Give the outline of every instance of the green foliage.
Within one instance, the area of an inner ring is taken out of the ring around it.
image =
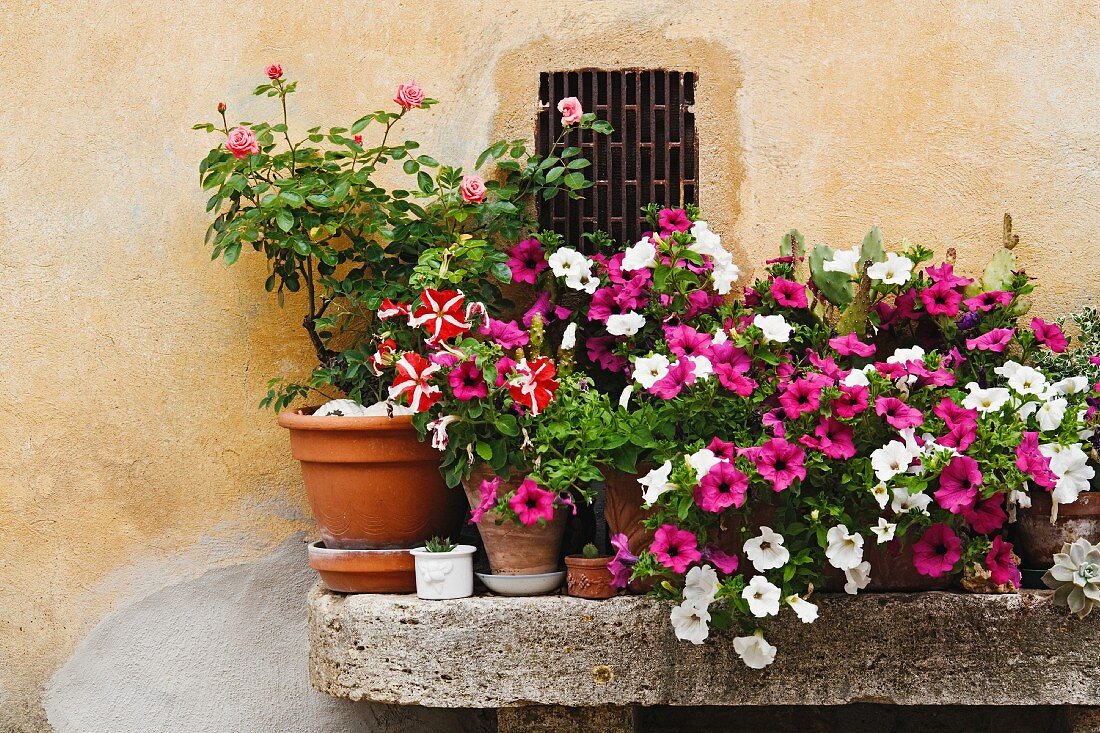
[[[582,557],[586,559],[594,559],[599,557],[600,553],[597,547],[591,543],[587,543],[582,549]]]
[[[811,277],[814,284],[825,298],[836,307],[843,307],[850,303],[853,297],[851,279],[846,273],[824,270],[824,263],[832,260],[835,253],[833,249],[825,245],[816,245],[811,251],[809,262]]]
[[[792,229],[783,236],[780,249],[781,255],[785,257],[803,257],[805,254],[805,240],[803,235],[796,229]]]
[[[448,538],[443,538],[436,536],[429,539],[425,542],[425,550],[432,553],[448,553],[455,549],[456,545]]]

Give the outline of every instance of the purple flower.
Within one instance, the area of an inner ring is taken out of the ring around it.
[[[480,333],[489,337],[504,349],[513,349],[528,344],[529,336],[525,331],[521,330],[515,321],[502,321],[490,318],[481,328]]]
[[[608,564],[608,568],[612,574],[613,578],[610,584],[617,588],[625,588],[629,581],[634,565],[638,562],[638,557],[630,552],[627,535],[619,532],[611,537],[610,542],[617,552]]]
[[[964,314],[957,319],[956,324],[960,330],[967,331],[976,327],[980,321],[980,315],[976,312],[971,311]]]
[[[507,264],[512,273],[512,282],[534,284],[539,274],[548,268],[544,252],[539,241],[533,237],[522,241],[508,251],[509,257]]]

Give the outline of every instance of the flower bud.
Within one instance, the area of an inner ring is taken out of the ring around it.
[[[222,114],[226,111],[226,104],[223,102],[219,102],[217,106],[217,111]]]

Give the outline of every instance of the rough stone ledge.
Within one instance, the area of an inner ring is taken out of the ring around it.
[[[312,685],[327,694],[348,699],[433,707],[494,708],[534,705],[587,706],[674,705],[829,705],[864,702],[910,705],[1095,705],[1100,698],[1100,618],[1071,618],[1042,591],[999,596],[948,593],[815,595],[822,614],[816,623],[804,626],[789,614],[769,625],[768,639],[780,649],[776,662],[761,672],[745,668],[733,650],[729,635],[719,634],[700,647],[676,641],[668,621],[669,606],[639,596],[590,601],[563,596],[532,598],[477,597],[455,601],[422,601],[413,596],[336,594],[316,586],[309,596]]]

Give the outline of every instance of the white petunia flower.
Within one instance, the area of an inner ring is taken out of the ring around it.
[[[639,241],[625,250],[621,265],[623,271],[631,272],[642,269],[655,267],[656,263],[656,258],[657,250],[648,237]]]
[[[746,556],[758,572],[762,572],[784,566],[789,561],[789,551],[784,546],[784,537],[764,525],[760,529],[760,535],[744,542],[743,549]]]
[[[679,605],[672,608],[670,618],[677,639],[698,645],[703,643],[709,635],[709,629],[710,615],[707,609],[696,604],[689,600],[685,600]]]
[[[728,335],[724,328],[719,328],[713,335],[712,343],[716,345],[724,343],[728,341],[729,339]]]
[[[737,637],[733,640],[734,649],[746,665],[753,669],[762,669],[774,662],[777,648],[766,641],[760,631],[751,636]]]
[[[897,514],[903,514],[908,512],[913,509],[917,509],[926,515],[930,515],[927,509],[933,498],[921,492],[911,494],[905,487],[899,487],[892,490],[893,498],[891,504],[891,510]]]
[[[668,358],[660,353],[647,357],[640,357],[635,360],[634,365],[633,378],[645,389],[649,389],[655,383],[667,375],[670,367],[670,362]]]
[[[840,272],[854,277],[857,273],[857,268],[860,263],[861,257],[861,247],[857,246],[850,249],[835,251],[832,259],[822,263],[823,270],[827,272]]]
[[[1066,395],[1073,395],[1090,390],[1090,383],[1088,378],[1083,376],[1076,376],[1063,379],[1057,382],[1052,385],[1054,391],[1059,394]]]
[[[699,220],[693,223],[690,231],[695,240],[688,248],[692,251],[696,253],[716,258],[726,251],[722,248],[720,235],[710,230],[709,225],[706,221]]]
[[[880,482],[871,487],[871,492],[880,508],[885,508],[886,504],[890,501],[890,493],[889,489],[885,483]]]
[[[757,575],[752,578],[742,592],[742,596],[748,603],[750,613],[759,618],[777,615],[780,609],[780,600],[781,592],[780,588],[771,583],[763,576]]]
[[[1033,401],[1028,401],[1021,405],[1017,412],[1018,415],[1021,421],[1026,423],[1031,416],[1034,415],[1039,406],[1039,402]]]
[[[695,469],[698,481],[708,474],[712,467],[724,460],[724,459],[717,457],[710,449],[704,448],[688,456],[685,459],[688,465]]]
[[[633,336],[645,325],[646,321],[645,316],[634,311],[630,311],[623,314],[614,314],[608,317],[606,325],[609,334],[617,336]]]
[[[900,473],[904,473],[908,468],[914,457],[907,448],[905,444],[895,439],[886,445],[872,452],[871,457],[872,467],[879,482],[888,482]]]
[[[704,356],[688,356],[687,359],[693,364],[695,377],[698,380],[705,380],[713,374],[713,366],[710,360]]]
[[[876,544],[882,544],[890,541],[894,538],[897,525],[887,521],[884,517],[879,517],[877,526],[871,527],[871,531],[876,535]]]
[[[1080,493],[1089,490],[1091,481],[1095,476],[1095,469],[1089,464],[1087,453],[1081,449],[1080,445],[1062,446],[1050,456],[1050,469],[1059,478],[1052,493],[1052,500],[1060,504],[1068,504],[1076,501]]]
[[[570,323],[564,331],[561,343],[561,350],[566,351],[570,351],[574,349],[576,345],[576,341],[577,323]]]
[[[1014,360],[1008,360],[1003,364],[994,368],[994,372],[1000,376],[1004,377],[1006,380],[1010,378],[1023,366]]]
[[[599,279],[593,275],[589,262],[587,268],[579,270],[568,275],[565,279],[565,284],[569,287],[575,290],[582,291],[590,295],[594,293],[599,287]]]
[[[687,573],[683,590],[684,599],[704,608],[708,607],[714,600],[719,587],[718,575],[710,565],[692,567]]]
[[[869,562],[863,561],[854,568],[846,569],[844,572],[846,580],[844,587],[845,592],[851,595],[857,595],[858,591],[866,588],[870,581],[870,573],[871,567]]]
[[[1008,379],[1009,388],[1021,395],[1033,395],[1042,396],[1048,389],[1046,377],[1040,372],[1028,366],[1019,366]]]
[[[813,623],[818,617],[818,609],[817,605],[807,601],[796,594],[792,594],[785,599],[787,603],[793,609],[800,620],[804,623]]]
[[[741,275],[741,269],[732,261],[732,257],[727,253],[723,253],[727,256],[718,256],[714,257],[714,265],[711,274],[715,292],[720,295],[725,295],[729,294],[733,284],[739,280]]]
[[[562,247],[549,256],[547,261],[555,277],[567,277],[575,273],[587,270],[591,272],[591,265],[585,256],[573,248],[567,247]]]
[[[845,525],[838,525],[831,528],[826,535],[828,543],[825,552],[830,565],[838,569],[845,570],[857,567],[863,559],[864,538],[857,533],[852,535]]]
[[[654,504],[661,495],[676,487],[669,480],[673,465],[667,459],[661,466],[648,472],[645,476],[639,478],[638,482],[643,488],[643,500],[647,506]]]
[[[867,274],[871,280],[893,285],[902,285],[909,281],[914,263],[906,257],[889,252],[885,261],[872,264],[867,270]]]
[[[962,402],[963,407],[976,410],[983,415],[998,412],[1007,403],[1011,396],[1009,390],[1005,388],[993,388],[981,389],[976,382],[971,382],[966,385],[969,394]]]
[[[618,402],[618,406],[622,409],[627,409],[628,404],[634,388],[633,385],[627,385],[621,392]]]
[[[753,318],[753,325],[761,329],[765,340],[781,343],[785,343],[789,340],[792,327],[781,315],[770,315],[766,316],[758,314]]]
[[[1008,497],[1008,504],[1022,508],[1030,508],[1032,505],[1030,494],[1026,491],[1012,490]]]
[[[844,378],[841,383],[845,386],[869,386],[870,382],[866,372],[860,369],[853,369]]]
[[[1048,401],[1042,404],[1035,412],[1035,416],[1041,431],[1048,432],[1059,428],[1065,415],[1067,404],[1067,399],[1060,397]]]
[[[926,353],[924,349],[919,346],[911,346],[913,347],[899,348],[895,349],[892,355],[887,358],[886,362],[903,364],[914,361],[923,362]]]
[[[459,419],[455,416],[451,415],[446,415],[432,421],[426,424],[426,429],[432,433],[431,445],[434,448],[441,451],[445,450],[449,445],[448,426]]]

